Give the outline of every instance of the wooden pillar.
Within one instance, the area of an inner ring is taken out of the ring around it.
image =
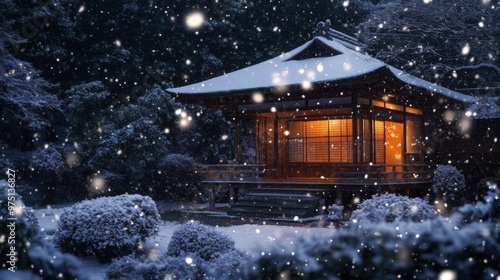
[[[260,163],[265,163],[265,158],[262,157],[262,150],[263,148],[259,139],[259,138],[264,136],[260,134],[263,132],[261,132],[262,120],[257,116],[254,121],[255,126],[254,137],[254,143],[256,152],[255,155],[255,162],[259,164]]]
[[[230,186],[229,191],[229,205],[231,206],[235,204],[236,200],[235,196],[235,192],[232,186],[231,188]]]
[[[358,138],[358,109],[357,105],[358,101],[357,98],[357,94],[353,94],[352,97],[352,128],[353,132],[352,137],[353,137],[352,141],[353,149],[353,164],[358,164],[358,146],[359,142],[357,138]]]
[[[274,178],[277,178],[278,176],[278,168],[279,162],[278,164],[279,152],[279,140],[278,142],[279,134],[278,136],[279,128],[279,124],[277,114],[274,119],[273,128],[273,141],[274,141],[273,145],[274,153],[273,166]]]
[[[402,107],[404,111],[403,114],[403,137],[402,141],[403,151],[403,164],[408,164],[406,154],[407,156],[407,118],[406,105]],[[406,171],[404,170],[403,170],[401,171]]]
[[[376,135],[375,112],[375,108],[373,105],[372,99],[370,99],[370,111],[371,109],[370,118],[370,134],[371,140],[370,138],[371,144],[370,142],[371,152],[370,159],[372,163],[379,163],[376,160],[377,151],[376,144]]]
[[[343,196],[342,198],[343,193],[342,190],[336,190],[335,193],[336,194],[335,197],[335,204],[339,205],[343,205]]]
[[[209,210],[214,211],[216,207],[215,206],[215,202],[216,198],[215,197],[215,186],[213,184],[209,184]]]
[[[241,123],[241,119],[237,117],[235,117],[235,148],[235,156],[234,158],[236,163],[240,164],[240,157],[241,149],[240,136],[242,124]]]

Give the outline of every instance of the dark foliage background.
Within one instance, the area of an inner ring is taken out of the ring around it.
[[[216,110],[177,103],[164,91],[168,88],[196,82],[266,60],[305,42],[318,22],[330,19],[333,28],[359,38],[370,54],[410,73],[450,88],[476,94],[498,94],[500,71],[498,60],[500,31],[500,1],[420,1],[364,0],[342,1],[332,0],[292,1],[259,0],[251,1],[223,0],[150,1],[130,0],[121,1],[31,0],[0,0],[0,97],[2,165],[17,169],[24,182],[43,185],[42,190],[69,189],[76,200],[94,193],[96,178],[104,178],[106,182],[97,193],[101,195],[126,192],[150,193],[161,184],[149,174],[161,172],[159,163],[172,153],[185,154],[200,163],[226,162],[234,159],[231,130],[232,122]],[[51,146],[61,156],[46,166],[55,166],[57,170],[36,170],[30,163],[33,152]],[[205,20],[201,28],[189,29],[186,25],[186,17],[193,12],[202,12]],[[196,191],[196,183],[186,180]]]

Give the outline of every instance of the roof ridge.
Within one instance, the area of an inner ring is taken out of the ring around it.
[[[356,38],[348,35],[332,28],[331,27],[331,22],[328,18],[325,22],[321,21],[317,24],[312,34],[315,36],[320,36],[332,41],[336,41],[348,48],[359,52],[364,53],[364,48],[367,47],[363,44]]]

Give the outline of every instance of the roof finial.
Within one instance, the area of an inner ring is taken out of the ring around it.
[[[329,40],[336,41],[342,44],[347,47],[357,51],[364,52],[364,45],[358,41],[358,39],[347,35],[336,30],[331,27],[331,21],[328,19],[323,22],[322,21],[318,22],[318,23],[313,31],[313,36],[320,36],[325,38]]]
[[[312,34],[315,36],[321,36],[327,38],[328,40],[332,40],[333,38],[330,34],[331,25],[331,21],[328,19],[324,22],[320,21],[316,26],[316,28],[314,29]]]

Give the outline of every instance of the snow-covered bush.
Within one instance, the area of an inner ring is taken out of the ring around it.
[[[343,219],[343,212],[344,206],[333,204],[328,209],[328,219],[334,221],[339,221]]]
[[[44,234],[39,231],[38,222],[36,218],[30,210],[24,207],[23,203],[19,197],[13,190],[6,181],[0,181],[0,260],[2,264],[2,268],[9,273],[7,278],[0,277],[2,279],[12,279],[8,277],[19,274],[20,279],[31,279],[23,276],[36,275],[33,279],[83,279],[83,274],[80,273],[79,268],[81,265],[75,257],[68,254],[64,254],[57,250],[51,243],[47,242]],[[6,270],[8,269],[17,271],[15,273]]]
[[[158,167],[160,173],[156,175],[158,181],[162,181],[160,185],[159,183],[156,191],[158,198],[166,198],[178,200],[193,200],[197,198],[200,199],[200,194],[203,195],[206,191],[198,185],[202,179],[202,166],[196,162],[193,158],[185,155],[177,154],[169,154],[163,158]]]
[[[410,198],[405,196],[401,196],[393,194],[384,194],[382,195],[375,195],[370,199],[365,200],[359,205],[357,210],[353,211],[351,218],[351,222],[393,222],[398,220],[405,221],[420,222],[426,220],[436,218],[436,212],[432,206],[428,204],[428,202],[419,198]]]
[[[300,239],[291,249],[278,246],[262,249],[264,253],[241,269],[241,279],[280,279],[284,275],[289,279],[439,279],[442,271],[449,271],[453,275],[452,279],[497,279],[500,274],[498,249],[500,245],[500,226],[496,223],[488,222],[467,224],[458,230],[454,224],[442,219],[435,219],[417,223],[411,222],[389,223],[370,223],[360,226],[356,224],[344,229],[333,232],[331,236],[318,236]]]
[[[465,201],[466,191],[465,177],[460,173],[457,168],[451,165],[439,165],[436,170],[433,178],[432,185],[432,192],[436,199],[441,200],[448,206],[453,207],[463,205]]]
[[[150,197],[137,195],[122,195],[114,197],[103,197],[81,202],[64,211],[58,222],[58,228],[54,238],[55,243],[64,251],[83,256],[95,256],[101,260],[106,261],[116,257],[124,256],[136,251],[138,246],[149,237],[157,234],[159,225],[161,221],[155,202]]]
[[[500,184],[500,179],[498,178],[492,177],[488,177],[480,180],[477,184],[473,185],[473,187],[467,187],[467,197],[468,197],[467,201],[470,202],[474,202],[481,201],[483,198],[488,192],[488,191],[493,189],[499,186]]]
[[[194,221],[185,224],[176,230],[173,234],[167,250],[167,255],[177,257],[197,257],[206,261],[210,261],[216,259],[225,254],[236,250],[234,246],[234,241],[228,236],[215,230],[213,227],[203,225],[198,222]]]
[[[263,250],[264,254],[243,266],[241,279],[277,279],[284,275],[292,279],[439,279],[443,271],[448,271],[452,279],[497,279],[500,275],[500,253],[500,189],[494,188],[485,197],[484,202],[464,205],[448,219],[438,218],[419,223],[404,221],[356,224],[352,223],[346,228],[333,232],[331,236],[315,236],[301,239],[291,248],[284,248],[278,245]]]
[[[141,279],[147,280],[152,279],[225,279],[237,273],[236,268],[240,266],[246,259],[244,253],[235,249],[233,240],[211,227],[203,225],[197,222],[190,222],[183,225],[175,231],[168,246],[168,250],[164,255],[157,257],[153,254],[145,254],[137,256],[133,255],[114,260],[107,271],[107,275],[109,279],[128,279],[132,280]]]
[[[496,187],[491,189],[485,196],[482,201],[477,202],[473,204],[466,204],[458,209],[457,212],[452,215],[451,218],[454,223],[458,225],[485,221],[494,222],[498,224],[500,221],[500,188]]]
[[[163,255],[157,258],[152,258],[146,255],[136,256],[132,255],[113,260],[107,271],[107,278],[110,280],[138,280],[161,279],[178,279],[182,280],[195,279],[212,279],[216,280],[223,279],[232,279],[231,276],[239,274],[236,268],[244,262],[243,255],[240,251],[233,251],[218,258],[211,261],[206,261],[199,258],[183,257],[175,257]]]
[[[186,258],[162,256],[156,259],[147,257],[147,255],[137,256],[130,255],[125,257],[113,260],[106,273],[107,279],[112,280],[138,280],[161,279],[177,279],[181,280],[204,279],[203,276],[202,269],[197,261],[192,260],[186,261]]]

